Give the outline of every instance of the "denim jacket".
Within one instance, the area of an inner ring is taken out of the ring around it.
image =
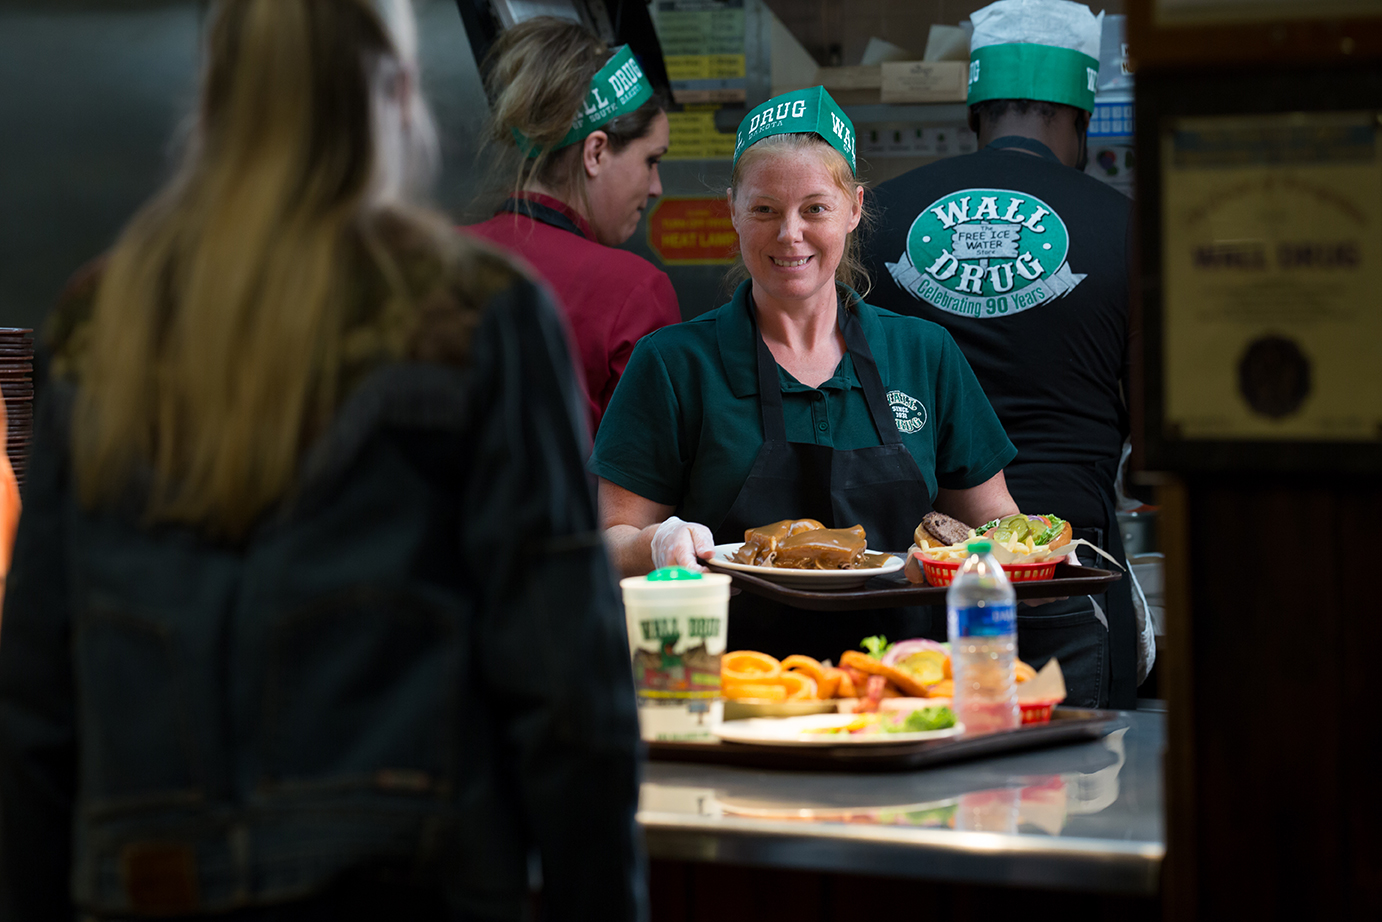
[[[304,459],[292,496],[239,544],[211,542],[188,528],[142,524],[139,505],[88,511],[73,496],[67,437],[74,386],[55,381],[41,408],[0,639],[0,894],[4,919],[53,921],[84,911],[99,914],[200,913],[306,897],[357,869],[388,869],[404,880],[441,889],[455,908],[486,920],[522,917],[532,855],[540,858],[545,904],[552,919],[632,920],[644,911],[636,830],[637,733],[623,618],[584,472],[585,436],[563,329],[545,294],[510,269],[490,265],[489,277],[505,280],[478,311],[468,364],[396,360],[365,375]]]

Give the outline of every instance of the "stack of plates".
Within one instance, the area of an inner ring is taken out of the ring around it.
[[[33,429],[33,409],[34,397],[32,377],[34,347],[30,329],[0,328],[0,393],[3,393],[8,418],[6,446],[11,464],[19,484],[23,485]]]

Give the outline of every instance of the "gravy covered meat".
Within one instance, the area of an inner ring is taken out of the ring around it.
[[[731,557],[736,562],[751,565],[798,569],[851,569],[869,564],[865,561],[866,535],[861,525],[840,529],[829,529],[813,518],[781,521],[746,531],[744,545]]]
[[[815,519],[786,519],[771,524],[750,529],[745,532],[744,545],[731,557],[735,561],[746,565],[772,566],[781,543],[792,536],[804,531],[824,529],[824,525]]]

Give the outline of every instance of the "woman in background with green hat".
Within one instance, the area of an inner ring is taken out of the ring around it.
[[[677,297],[668,276],[641,256],[616,248],[633,235],[649,202],[662,192],[657,164],[670,146],[665,102],[653,88],[628,45],[612,49],[582,25],[548,16],[529,19],[504,32],[494,47],[486,80],[494,103],[490,138],[504,153],[499,171],[512,186],[494,218],[467,229],[524,258],[558,295],[571,330],[588,399],[587,418],[593,434],[636,342],[647,333],[681,319]]]
[[[980,522],[1018,511],[1006,489],[1002,469],[1016,455],[962,355],[941,327],[878,309],[862,300],[868,284],[859,266],[855,231],[864,220],[863,187],[855,178],[854,127],[822,87],[776,97],[751,112],[739,128],[732,181],[727,195],[747,277],[729,303],[689,322],[655,332],[638,344],[606,414],[590,466],[600,478],[600,514],[617,567],[627,576],[672,564],[696,567],[718,543],[742,541],[746,529],[786,518],[811,517],[835,528],[863,524],[872,548],[899,550],[907,547],[922,516],[934,507],[967,521]],[[798,611],[741,595],[731,606],[730,647],[834,658],[868,634],[885,633],[895,638],[944,633],[943,618],[933,622],[927,609],[892,609],[848,614]]]

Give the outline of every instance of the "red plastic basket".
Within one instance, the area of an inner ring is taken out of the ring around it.
[[[1002,565],[1005,574],[1011,582],[1016,582],[1052,579],[1060,559],[1057,559],[1039,563]],[[949,586],[963,562],[948,562],[931,559],[922,552],[921,559],[927,582],[934,586]]]
[[[1032,724],[1049,723],[1053,709],[1058,702],[1046,700],[1048,701],[1018,702],[1021,714],[1021,723],[1026,724]]]

